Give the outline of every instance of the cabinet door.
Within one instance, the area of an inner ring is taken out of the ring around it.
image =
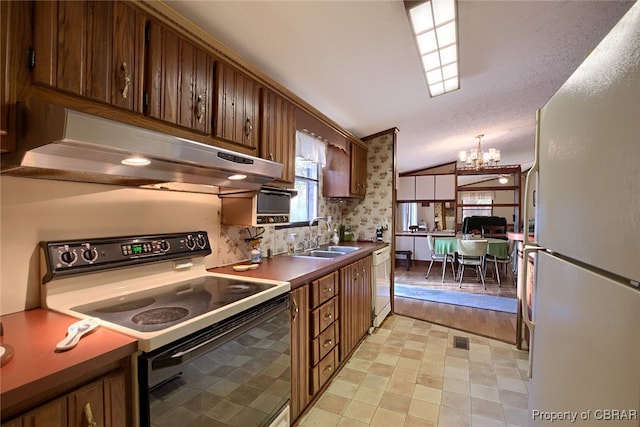
[[[113,4],[112,35],[113,39],[111,68],[110,73],[111,86],[110,103],[115,106],[129,110],[139,112],[143,111],[144,52],[145,26],[145,17],[141,12],[132,7],[130,2],[124,2],[118,1]]]
[[[259,105],[260,88],[257,83],[239,71],[219,61],[216,65],[216,108],[214,126],[214,136],[257,150],[260,126]]]
[[[0,152],[10,152],[15,149],[16,123],[16,101],[22,98],[23,94],[27,89],[31,78],[25,66],[25,55],[31,43],[32,11],[32,6],[31,2],[7,1],[0,1],[0,60],[3,65],[3,77],[0,81]]]
[[[428,175],[426,176],[417,176],[415,186],[416,187],[415,194],[415,200],[435,200],[435,177],[432,175]]]
[[[91,99],[135,111],[141,111],[141,102],[139,90],[143,75],[140,59],[142,53],[144,38],[144,19],[140,13],[125,2],[93,1],[61,1],[59,2],[34,2],[34,29],[33,44],[35,52],[35,66],[32,76],[33,82],[51,86],[57,89]]]
[[[415,192],[416,178],[413,176],[408,176],[406,177],[399,177],[397,183],[397,189],[396,200],[401,201],[411,201],[415,200]]]
[[[283,164],[283,170],[279,181],[290,183],[294,183],[295,173],[295,149],[296,115],[295,106],[285,99],[269,90],[263,89],[261,101],[261,126],[260,149],[260,156],[265,159],[278,162]]]
[[[435,175],[435,199],[440,200],[455,200],[456,182],[456,176],[452,174],[450,175]]]
[[[62,397],[40,406],[26,414],[22,417],[24,426],[45,427],[66,427],[68,426],[67,407],[66,399]]]
[[[371,311],[371,258],[370,256],[340,269],[340,347],[340,361],[344,360],[367,333],[372,324]]]
[[[414,237],[414,248],[413,259],[421,261],[431,261],[431,252],[428,246],[427,237]]]
[[[367,150],[355,144],[351,144],[351,165],[350,190],[353,196],[363,198],[366,194],[367,170]]]
[[[105,416],[104,389],[102,381],[95,381],[69,394],[68,399],[69,426],[80,426],[91,425],[92,420],[100,426],[105,425]]]
[[[303,411],[310,400],[310,347],[309,324],[309,285],[304,285],[290,292],[291,308],[291,420],[295,421]]]
[[[414,251],[414,237],[410,236],[396,236],[395,240],[396,244],[396,248],[395,249],[399,251]]]
[[[211,91],[211,85],[213,81],[213,58],[191,43],[178,36],[175,32],[159,23],[153,21],[148,24],[149,39],[148,44],[148,78],[146,91],[148,103],[146,112],[148,116],[205,133],[210,133]]]

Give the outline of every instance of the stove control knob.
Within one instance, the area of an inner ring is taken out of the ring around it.
[[[75,251],[76,250],[66,250],[60,253],[60,259],[62,263],[68,266],[70,266],[75,263],[77,259],[77,255]]]
[[[98,257],[98,251],[94,248],[88,248],[82,252],[82,258],[86,261],[90,263],[93,263]]]
[[[206,245],[206,241],[204,236],[200,234],[199,234],[196,239],[198,246],[202,249],[204,249]]]
[[[160,250],[163,252],[165,252],[169,251],[170,247],[169,241],[163,240],[159,243]]]
[[[196,243],[192,236],[190,235],[188,235],[186,239],[186,244],[187,248],[191,250],[195,249]]]

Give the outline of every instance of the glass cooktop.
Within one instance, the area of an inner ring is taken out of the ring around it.
[[[203,276],[198,278],[190,280],[104,300],[72,307],[71,310],[141,332],[152,332],[161,330],[261,292],[277,285],[269,284],[248,282],[212,276]]]

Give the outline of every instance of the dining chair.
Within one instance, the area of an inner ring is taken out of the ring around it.
[[[506,239],[506,232],[505,227],[501,226],[491,225],[482,225],[482,236],[486,238],[501,238]]]
[[[449,253],[445,254],[440,254],[435,252],[435,240],[433,236],[429,235],[427,239],[428,246],[431,253],[431,261],[426,274],[425,279],[428,279],[431,269],[433,265],[434,261],[442,263],[442,283],[444,283],[444,279],[446,271],[446,263],[449,262],[451,263],[452,271],[455,281],[456,273],[454,262],[454,255]]]
[[[508,256],[505,258],[499,258],[494,256],[488,253],[486,257],[487,262],[493,261],[494,265],[494,270],[497,281],[499,286],[501,286],[501,280],[500,278],[498,264],[503,265],[507,265],[513,262],[513,256],[515,241],[513,240],[509,240],[508,247]],[[512,266],[512,275],[515,285],[515,272]]]
[[[480,239],[471,239],[467,240],[463,239],[458,239],[457,244],[459,269],[459,286],[461,289],[465,266],[474,266],[482,282],[484,289],[486,289],[484,270],[485,257],[487,253],[488,240]]]

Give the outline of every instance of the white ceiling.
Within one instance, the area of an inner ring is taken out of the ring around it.
[[[484,133],[483,146],[502,149],[502,164],[522,164],[525,170],[532,162],[536,110],[546,102],[634,2],[630,1],[496,1],[462,0],[458,2],[461,77],[460,90],[434,98],[429,97],[403,2],[398,0],[304,1],[239,0],[203,1],[180,0],[165,2],[171,7],[269,75],[281,84],[358,137],[363,137],[394,127],[399,128],[397,162],[398,172],[411,171],[455,161],[459,150],[473,148],[476,134]]]

